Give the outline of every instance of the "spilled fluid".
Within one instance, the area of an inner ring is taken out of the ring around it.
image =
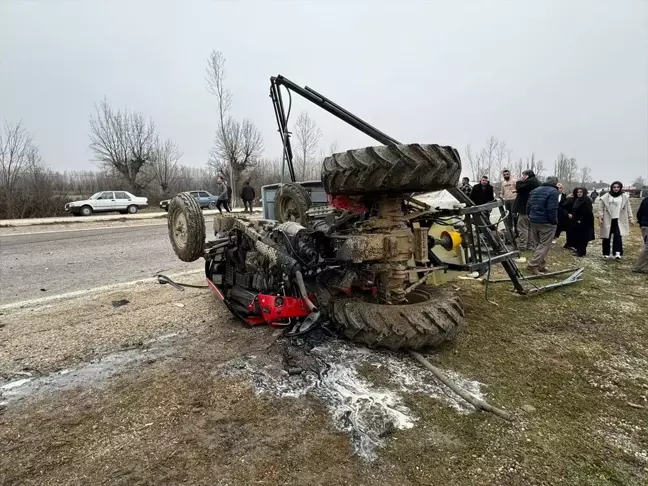
[[[278,397],[298,398],[310,393],[326,406],[335,428],[350,434],[354,452],[367,461],[373,461],[394,430],[402,430],[414,427],[418,419],[417,414],[405,404],[404,397],[408,394],[422,394],[433,398],[460,413],[468,413],[474,410],[442,384],[437,384],[433,376],[408,357],[387,352],[371,350],[340,341],[333,341],[311,348],[308,353],[307,367],[300,373],[290,374],[277,361],[266,361],[264,357],[250,356],[225,363],[217,367],[216,374],[223,376],[248,376],[252,379],[256,393],[267,393]],[[482,399],[480,383],[463,378],[455,373],[447,372],[450,377],[462,387]],[[378,370],[385,383],[380,387],[361,375],[361,370],[363,366],[370,366]]]

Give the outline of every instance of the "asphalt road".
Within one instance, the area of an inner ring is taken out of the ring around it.
[[[168,239],[166,224],[52,232],[36,232],[28,234],[0,236],[0,305],[147,278],[158,272],[169,274],[202,268],[202,262],[185,263],[176,258]]]

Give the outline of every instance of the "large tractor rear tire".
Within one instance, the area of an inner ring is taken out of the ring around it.
[[[461,173],[461,164],[458,152],[450,146],[408,144],[371,147],[364,148],[331,155],[324,160],[321,176],[326,192],[331,195],[355,195],[378,194],[383,195],[422,192],[428,192],[456,187]]]
[[[189,192],[183,192],[176,195],[170,202],[168,212],[168,231],[170,240],[174,251],[180,260],[187,262],[192,262],[197,260],[203,256],[205,241],[205,223],[203,213],[199,204],[196,199]]]
[[[279,186],[275,196],[275,217],[280,223],[293,221],[298,223],[306,227],[307,221],[306,211],[311,207],[311,198],[307,191],[300,185],[296,183],[286,183]]]
[[[371,347],[380,347],[396,350],[409,348],[415,350],[435,347],[444,342],[454,339],[464,320],[463,308],[457,295],[447,289],[421,285],[408,294],[409,303],[397,305],[378,304],[353,297],[334,299],[332,306],[331,318],[338,331],[348,339]]]

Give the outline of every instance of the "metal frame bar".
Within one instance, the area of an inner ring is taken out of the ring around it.
[[[525,276],[524,278],[527,280],[542,279],[564,274],[572,272],[576,272],[583,269],[583,267],[578,268],[574,268],[553,272],[537,275]],[[485,280],[484,283],[488,282],[489,284],[504,283],[510,282],[510,279],[498,279],[494,280]]]

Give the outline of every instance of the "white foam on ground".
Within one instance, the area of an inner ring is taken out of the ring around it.
[[[371,461],[377,457],[377,450],[384,445],[387,437],[394,429],[403,430],[414,427],[418,417],[404,402],[404,394],[424,394],[440,401],[460,413],[470,413],[473,409],[443,385],[436,383],[434,377],[409,357],[380,351],[371,350],[340,341],[335,341],[314,348],[309,352],[321,364],[319,373],[308,371],[292,376],[282,369],[280,363],[263,364],[254,355],[243,359],[239,358],[219,366],[216,373],[222,375],[244,375],[252,377],[256,393],[267,393],[284,398],[298,398],[308,394],[315,396],[327,407],[335,427],[351,435],[354,452],[366,460]],[[359,368],[362,364],[384,369],[387,386],[376,386],[360,374]],[[452,372],[446,373],[462,387],[478,397],[483,398],[480,383],[467,380]]]
[[[0,391],[5,392],[6,392],[13,389],[18,388],[26,384],[32,380],[32,378],[23,378],[25,379],[21,379],[10,382],[0,387]]]
[[[165,346],[165,342],[184,333],[175,332],[149,339],[143,343],[143,347],[134,348],[106,355],[76,367],[63,369],[59,371],[45,375],[12,381],[0,386],[0,396],[3,406],[8,406],[22,399],[47,391],[65,390],[79,386],[93,386],[102,384],[105,380],[120,372],[125,366],[140,363],[146,360],[165,356],[171,352],[171,347]]]

